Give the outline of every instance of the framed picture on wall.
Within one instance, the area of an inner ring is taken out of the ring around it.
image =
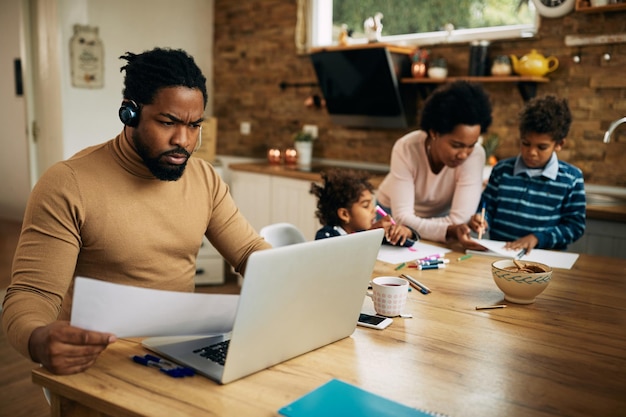
[[[104,84],[104,64],[103,66],[104,55],[102,42],[98,36],[98,27],[74,24],[74,33],[70,41],[71,76],[72,86],[80,88],[103,88]]]

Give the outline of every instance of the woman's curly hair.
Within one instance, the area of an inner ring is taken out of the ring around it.
[[[349,208],[358,201],[362,193],[367,190],[373,193],[374,187],[369,181],[369,176],[366,172],[362,171],[347,169],[332,169],[321,173],[323,185],[312,182],[310,192],[318,198],[316,215],[322,225],[336,226],[342,224],[337,214],[339,208]]]
[[[522,138],[531,133],[548,134],[556,143],[561,143],[568,133],[572,122],[572,116],[569,109],[567,100],[558,98],[554,95],[547,95],[534,98],[528,102],[520,114],[519,130]]]
[[[480,84],[468,82],[464,80],[458,80],[451,83],[444,84],[436,89],[424,102],[420,123],[420,129],[428,133],[432,130],[440,134],[446,134],[452,132],[459,125],[480,125],[480,132],[485,134],[492,122],[492,109],[489,97]]]

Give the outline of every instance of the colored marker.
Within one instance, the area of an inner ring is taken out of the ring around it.
[[[388,212],[387,214],[384,209],[383,209],[378,205],[377,204],[376,209],[377,213],[383,217],[384,217],[388,216]],[[390,219],[391,223],[395,225],[396,223],[394,219],[390,217]]]
[[[415,261],[423,261],[437,259],[443,258],[446,255],[442,254],[433,254],[435,255],[430,255],[425,257],[419,258]]]
[[[404,262],[400,264],[394,269],[397,270],[402,269],[405,265],[406,267],[406,263]]]
[[[473,256],[471,254],[467,254],[463,256],[462,256],[457,259],[458,261],[462,261],[470,258]]]
[[[433,265],[417,265],[417,269],[420,270],[439,269],[445,268],[446,266],[446,264],[437,264]]]
[[[422,265],[431,265],[442,264],[446,264],[450,262],[449,259],[441,258],[437,259],[425,260],[417,261],[417,264]]]

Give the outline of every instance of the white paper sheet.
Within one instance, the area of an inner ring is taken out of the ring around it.
[[[571,269],[580,254],[575,253],[537,249],[533,249],[529,254],[523,256],[520,260],[525,260],[542,263],[550,266],[554,268]],[[504,249],[505,242],[486,239],[475,239],[476,242],[489,250],[483,251],[467,250],[466,253],[504,257],[507,258],[515,258],[520,250],[514,250]]]
[[[117,284],[81,277],[75,279],[74,296],[71,317],[71,325],[85,329],[112,333],[119,337],[165,336],[218,334],[231,332],[239,299],[239,295],[186,293],[142,288]]]
[[[451,250],[424,243],[418,241],[410,248],[388,245],[381,245],[377,258],[378,260],[394,264],[411,261],[429,256],[451,252]]]

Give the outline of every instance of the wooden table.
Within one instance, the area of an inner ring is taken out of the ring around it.
[[[111,346],[87,372],[70,376],[55,376],[42,369],[33,370],[33,381],[50,389],[53,394],[53,416],[214,416],[276,416],[279,408],[333,378],[338,378],[412,407],[435,411],[452,416],[626,416],[626,260],[581,255],[572,270],[555,269],[552,282],[532,305],[509,305],[504,309],[476,311],[475,306],[503,303],[502,294],[493,283],[489,265],[495,258],[477,256],[458,262],[459,252],[447,256],[452,260],[447,269],[423,271],[403,269],[432,289],[431,295],[410,292],[407,310],[414,314],[412,319],[396,318],[391,326],[382,331],[358,327],[352,336],[222,387],[201,376],[175,379],[131,362],[129,355],[146,353],[136,340],[122,340]],[[378,262],[373,275],[397,275],[394,266]]]

